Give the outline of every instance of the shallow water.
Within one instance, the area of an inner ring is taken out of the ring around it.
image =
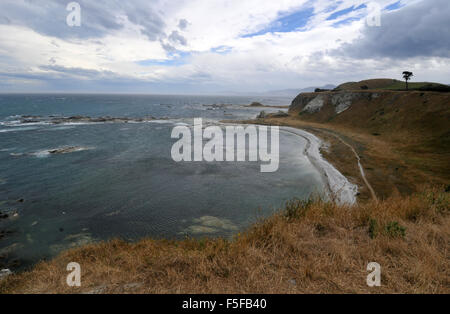
[[[291,198],[307,198],[311,193],[323,191],[324,185],[318,172],[303,154],[305,140],[293,134],[280,132],[280,167],[276,173],[260,173],[260,162],[177,163],[172,160],[170,152],[175,139],[171,139],[171,131],[175,125],[191,125],[194,117],[202,117],[211,123],[223,119],[240,119],[254,117],[262,109],[246,108],[239,105],[258,100],[270,105],[287,105],[288,99],[264,99],[236,97],[151,96],[59,95],[0,95],[0,149],[0,211],[10,213],[12,218],[0,221],[0,229],[14,232],[0,240],[0,253],[5,264],[18,259],[18,268],[27,266],[54,255],[67,248],[95,241],[118,237],[133,240],[148,236],[158,238],[173,238],[215,236],[230,237],[258,219],[269,215]],[[76,115],[126,117],[140,117],[151,116],[171,119],[142,123],[48,125],[43,123],[31,126],[19,124],[20,115],[61,116]],[[48,154],[48,150],[64,146],[80,146],[88,149],[67,154]],[[235,104],[224,109],[210,110],[207,104]]]

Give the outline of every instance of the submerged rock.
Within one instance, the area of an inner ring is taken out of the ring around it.
[[[64,242],[50,246],[50,250],[55,254],[65,250],[83,246],[96,242],[97,240],[93,238],[91,234],[86,232],[82,232],[84,233],[68,235],[64,238]]]
[[[214,104],[212,105],[203,105],[204,107],[208,107],[207,111],[208,110],[223,109],[224,109],[232,105],[228,104]]]
[[[87,150],[90,148],[74,146],[69,146],[71,147],[64,147],[51,150],[47,151],[51,154],[65,154]]]
[[[197,235],[202,234],[213,234],[221,232],[235,232],[239,229],[233,222],[225,218],[220,218],[212,216],[205,216],[192,220],[193,224],[187,228],[179,234]]]
[[[4,209],[1,211],[0,212],[0,220],[3,219],[14,218],[18,217],[18,214],[16,210],[11,208],[9,209]]]
[[[15,251],[24,247],[24,245],[20,243],[14,243],[4,248],[0,249],[0,256],[7,256],[14,252]],[[10,234],[13,232],[10,232],[6,231],[6,234]]]

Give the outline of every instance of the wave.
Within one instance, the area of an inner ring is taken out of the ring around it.
[[[42,129],[41,131],[53,131],[68,130],[73,129],[76,127],[74,126],[66,125],[68,126],[59,126],[59,127],[57,126],[49,128]]]
[[[50,156],[50,152],[48,150],[44,150],[42,151],[31,153],[29,154],[32,155],[38,158],[48,158],[46,157]]]
[[[22,131],[27,131],[39,129],[36,127],[25,127],[25,126],[23,127],[12,128],[6,129],[0,129],[0,133],[19,132]]]

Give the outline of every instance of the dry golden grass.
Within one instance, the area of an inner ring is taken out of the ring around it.
[[[272,118],[244,121],[242,123],[254,123],[271,125],[288,126],[302,129],[315,134],[330,145],[328,150],[322,150],[322,155],[353,183],[359,185],[359,200],[365,200],[370,199],[370,195],[363,182],[352,151],[336,139],[336,135],[343,139],[352,146],[361,158],[361,162],[368,180],[374,189],[378,197],[382,199],[395,195],[401,195],[406,196],[419,190],[424,182],[434,185],[450,185],[449,161],[450,161],[448,153],[438,152],[417,152],[411,144],[407,143],[407,139],[412,137],[416,140],[423,143],[423,138],[427,133],[422,136],[417,135],[404,138],[403,142],[395,137],[392,132],[387,137],[374,136],[367,130],[346,125],[329,123],[321,123],[304,120],[296,114],[292,114],[288,117],[280,118]],[[436,141],[442,143],[442,147],[448,147],[442,137],[436,137]],[[449,128],[446,125],[441,131]]]
[[[137,243],[127,243],[119,240],[91,245],[63,253],[52,261],[39,264],[31,271],[11,276],[0,284],[0,293],[450,293],[449,237],[450,233],[449,207],[450,193],[435,188],[407,197],[395,196],[380,202],[373,201],[349,207],[323,202],[319,200],[308,202],[292,201],[278,214],[258,223],[231,241],[217,239],[170,241],[145,239]],[[66,285],[66,265],[70,262],[78,262],[82,268],[82,288],[71,288]],[[378,262],[382,268],[382,288],[369,288],[366,284],[368,262]]]

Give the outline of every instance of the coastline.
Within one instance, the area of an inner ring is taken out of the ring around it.
[[[291,127],[280,127],[280,130],[286,132],[297,135],[305,139],[307,143],[304,153],[310,161],[314,167],[318,170],[322,177],[327,188],[329,198],[336,201],[342,205],[351,205],[355,204],[357,200],[358,188],[355,184],[353,184],[330,163],[324,158],[320,152],[320,149],[324,142],[314,135],[303,130]]]
[[[311,166],[317,170],[319,174],[324,187],[322,192],[325,196],[325,199],[334,201],[340,205],[354,205],[357,201],[356,196],[358,192],[358,187],[350,182],[344,175],[322,156],[320,150],[324,143],[324,141],[311,133],[304,130],[291,127],[280,127],[280,131],[296,135],[306,140],[306,144],[303,150],[303,155],[308,159],[311,164]],[[52,150],[44,151],[41,153],[52,154],[62,154],[79,150],[85,148],[77,147],[65,147]],[[216,121],[216,125],[244,125],[240,121],[228,122]],[[123,119],[119,118],[110,118],[115,122],[123,123]],[[150,122],[158,121],[159,120],[154,120]],[[31,154],[39,154],[37,153],[28,153]],[[164,122],[168,122],[168,120],[164,120]]]
[[[303,154],[308,158],[314,168],[319,172],[325,186],[326,190],[325,192],[330,199],[335,201],[341,205],[353,205],[357,203],[358,190],[358,186],[350,182],[348,178],[341,173],[336,167],[323,156],[320,150],[324,143],[318,136],[299,128],[288,126],[283,126],[279,125],[280,131],[290,133],[301,137],[305,139],[307,143]],[[262,124],[255,121],[238,121],[233,123],[232,121],[221,121],[220,124],[225,125],[234,125],[238,124],[249,125],[253,125],[257,126]]]

